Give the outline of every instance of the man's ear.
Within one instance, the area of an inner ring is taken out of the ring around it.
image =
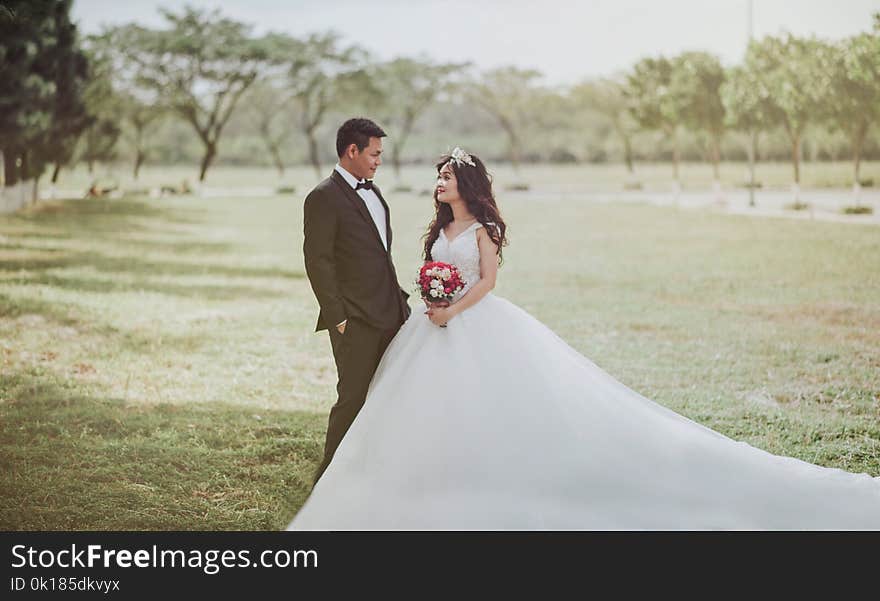
[[[359,153],[357,146],[355,143],[353,143],[349,145],[349,146],[346,150],[346,154],[350,159],[354,159]]]

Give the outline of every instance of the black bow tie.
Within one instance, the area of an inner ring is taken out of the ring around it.
[[[355,189],[356,191],[361,189],[372,190],[373,188],[373,181],[371,180],[366,180],[362,182],[358,182]]]

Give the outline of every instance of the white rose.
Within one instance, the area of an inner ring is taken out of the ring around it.
[[[438,290],[434,288],[432,288],[429,292],[432,297],[437,297],[438,295]]]
[[[451,276],[451,271],[448,269],[444,269],[442,273],[442,277],[444,280],[448,280]]]

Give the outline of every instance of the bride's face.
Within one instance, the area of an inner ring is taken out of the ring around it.
[[[435,188],[435,195],[438,201],[446,203],[454,202],[461,199],[457,187],[457,181],[454,172],[448,163],[441,168],[439,173]]]

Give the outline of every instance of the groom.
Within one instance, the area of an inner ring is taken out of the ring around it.
[[[336,148],[339,160],[332,174],[313,189],[304,200],[304,253],[306,272],[320,308],[316,331],[328,329],[338,375],[337,400],[330,412],[323,459],[315,475],[315,483],[330,463],[341,440],[363,405],[370,382],[384,351],[411,311],[406,301],[408,294],[399,286],[391,255],[392,233],[388,206],[372,179],[381,162],[383,130],[369,119],[356,118],[347,120],[337,131]]]

